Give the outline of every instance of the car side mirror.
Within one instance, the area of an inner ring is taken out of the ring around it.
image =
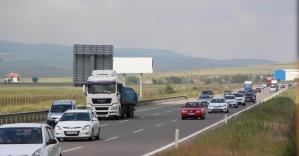
[[[58,143],[57,142],[57,140],[55,139],[50,139],[47,141],[47,145],[54,144]]]
[[[55,123],[58,123],[60,119],[61,118],[56,118],[55,121]]]
[[[92,121],[98,121],[98,119],[97,118],[93,118]]]

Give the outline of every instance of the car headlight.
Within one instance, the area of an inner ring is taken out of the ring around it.
[[[186,113],[188,112],[183,110],[183,111],[181,112]]]
[[[32,155],[33,156],[41,156],[42,154],[42,148],[39,148],[39,149],[35,151]]]
[[[196,113],[200,113],[202,111],[198,110],[197,109]]]
[[[55,128],[55,130],[62,130],[60,126],[58,125],[56,125]]]
[[[90,125],[85,125],[82,129],[82,130],[86,130],[90,129]]]
[[[227,104],[223,104],[222,107],[227,106]]]

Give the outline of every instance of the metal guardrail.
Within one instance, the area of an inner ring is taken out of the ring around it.
[[[49,110],[44,110],[42,111],[26,112],[18,113],[4,114],[0,114],[0,125],[5,124],[13,123],[26,122],[33,122],[42,121],[46,121]],[[155,104],[159,104],[165,102],[169,102],[177,100],[183,100],[188,98],[185,96],[177,96],[175,97],[169,97],[157,99],[153,99],[147,100],[138,101],[137,106],[143,106]],[[81,109],[83,109],[86,107],[84,106],[80,107],[77,108]]]

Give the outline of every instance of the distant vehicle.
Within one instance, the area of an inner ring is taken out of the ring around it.
[[[10,124],[0,125],[0,155],[24,155],[37,156],[41,155],[46,156],[46,155],[57,156],[61,155],[61,148],[59,143],[55,137],[52,129],[49,125],[40,123],[16,123],[14,124]]]
[[[252,81],[245,81],[244,84],[244,89],[245,91],[252,90]]]
[[[292,87],[293,86],[290,82],[288,85],[288,87]]]
[[[278,85],[277,82],[277,80],[272,80],[271,82],[271,86],[274,85]]]
[[[246,102],[249,101],[250,102],[254,102],[254,104],[256,100],[256,96],[254,92],[248,92],[246,93],[245,94],[245,98]]]
[[[266,86],[269,87],[273,84],[272,83],[273,77],[267,77],[266,80]]]
[[[205,119],[205,114],[206,114],[204,106],[205,105],[199,102],[188,102],[183,106],[182,107],[181,116],[182,120],[184,120],[188,118],[192,118],[196,119],[200,118],[201,119]]]
[[[237,108],[238,108],[238,102],[235,97],[235,95],[225,95],[224,97],[226,101],[229,105],[230,106]]]
[[[244,94],[242,93],[235,93],[233,94],[238,102],[238,104],[242,104],[244,107],[246,105],[245,98]]]
[[[260,92],[261,94],[261,88],[257,87],[255,90],[255,93]]]
[[[197,100],[199,100],[197,101],[205,105],[206,106],[208,106],[209,102],[210,104],[211,96],[208,94],[201,94]]]
[[[262,84],[260,85],[264,88],[267,88],[267,85],[266,84]]]
[[[209,94],[212,99],[214,96],[213,91],[211,90],[204,90],[200,93],[203,94]]]
[[[273,84],[270,88],[270,94],[272,92],[276,92],[277,91],[277,87],[274,85]]]
[[[228,113],[229,111],[229,105],[224,98],[212,98],[210,104],[208,106],[208,113],[216,112],[220,111],[224,111],[222,112]]]
[[[227,95],[233,94],[232,93],[232,91],[230,90],[225,90],[223,94],[223,97]]]
[[[240,90],[236,93],[245,94],[247,92],[244,90]]]
[[[279,87],[281,88],[285,88],[285,85],[283,84]]]
[[[59,119],[65,111],[71,109],[77,109],[77,105],[75,100],[56,100],[58,101],[54,101],[51,106],[50,111],[49,109],[47,120],[47,124],[53,127],[56,125],[55,121],[58,117]]]
[[[69,110],[64,113],[60,119],[56,119],[59,121],[55,127],[55,135],[58,140],[72,138],[88,138],[88,140],[92,141],[95,136],[95,139],[100,139],[100,126],[96,114],[93,110]]]

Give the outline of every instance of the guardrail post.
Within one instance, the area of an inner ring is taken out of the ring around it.
[[[179,129],[176,129],[175,134],[175,148],[179,147],[178,146],[178,142],[179,134]]]

